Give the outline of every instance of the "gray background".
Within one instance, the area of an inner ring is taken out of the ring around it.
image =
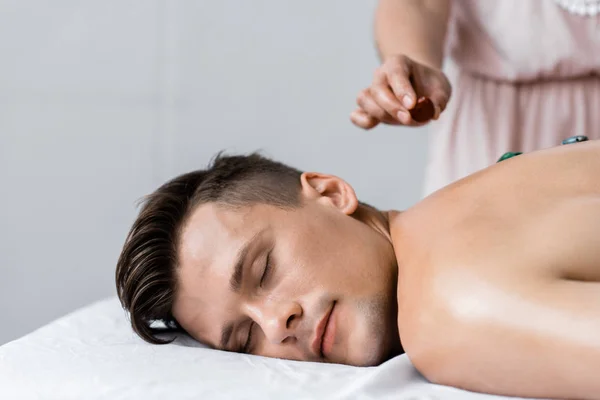
[[[115,293],[113,280],[115,263],[126,233],[135,215],[134,201],[173,175],[204,166],[215,152],[222,149],[240,153],[261,148],[266,154],[303,169],[318,170],[342,176],[354,186],[360,198],[379,207],[403,209],[420,199],[427,140],[424,129],[380,128],[368,133],[353,127],[349,120],[357,92],[368,84],[378,63],[373,46],[372,23],[375,1],[321,0],[288,1],[270,0],[127,0],[67,1],[0,0],[0,344],[12,340],[74,309]]]

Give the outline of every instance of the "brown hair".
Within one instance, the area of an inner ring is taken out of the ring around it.
[[[156,333],[163,331],[154,325],[155,321],[162,322],[167,329],[180,329],[172,313],[172,303],[177,285],[176,272],[178,260],[178,244],[180,231],[191,212],[201,204],[212,202],[231,207],[263,203],[285,208],[295,207],[299,205],[300,182],[301,171],[256,154],[244,156],[225,156],[218,154],[206,170],[199,170],[179,176],[163,185],[143,200],[141,210],[128,235],[118,261],[116,271],[117,292],[122,305],[128,311],[133,329],[142,338],[150,343],[161,344],[170,342],[156,337]]]

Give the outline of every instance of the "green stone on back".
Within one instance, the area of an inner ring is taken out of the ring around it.
[[[497,162],[500,162],[505,160],[522,154],[522,152],[506,152],[499,158]]]
[[[562,141],[562,145],[577,143],[585,141],[586,141],[589,139],[585,136],[580,135],[578,136],[573,136],[566,139]]]
[[[588,137],[581,135],[577,135],[579,136],[573,136],[563,140],[561,144],[564,145],[578,143],[583,142],[588,140]],[[497,163],[513,157],[522,154],[522,152],[506,152],[498,159]]]

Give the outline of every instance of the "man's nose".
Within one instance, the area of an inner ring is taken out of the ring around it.
[[[302,314],[302,308],[298,303],[290,301],[278,301],[270,299],[265,299],[256,304],[248,305],[248,312],[251,318],[260,326],[269,342],[276,344],[282,343],[289,338],[295,338],[297,325]]]

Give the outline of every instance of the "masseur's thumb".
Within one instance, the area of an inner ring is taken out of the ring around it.
[[[450,98],[450,93],[446,93],[441,89],[436,90],[428,96],[432,102],[434,106],[435,111],[433,119],[437,120],[442,112],[445,110]]]

